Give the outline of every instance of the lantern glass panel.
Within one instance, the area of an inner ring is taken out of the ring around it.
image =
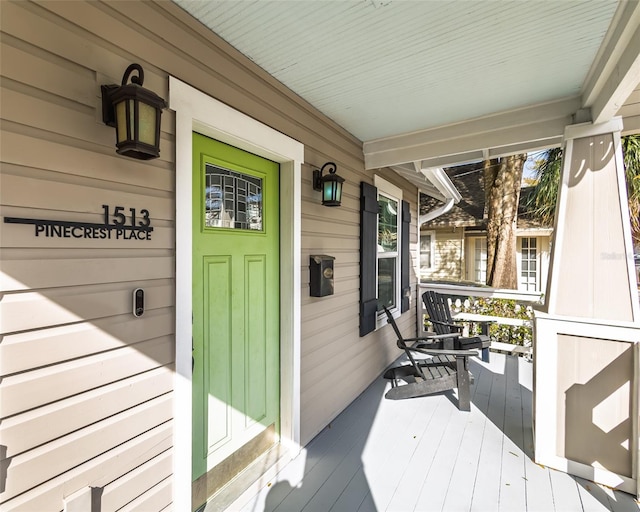
[[[328,181],[323,184],[323,201],[331,201],[335,200],[335,196],[336,188],[337,183],[334,181]]]
[[[127,126],[128,122],[127,117],[127,99],[118,103],[115,108],[116,110],[117,132],[117,142],[120,143],[128,139],[128,133]]]
[[[155,145],[156,143],[155,137],[156,133],[156,108],[150,105],[140,102],[139,103],[139,141],[151,145]]]

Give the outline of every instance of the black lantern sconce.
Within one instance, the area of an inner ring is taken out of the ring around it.
[[[164,100],[153,92],[142,87],[144,80],[144,73],[142,67],[135,63],[128,66],[124,74],[121,85],[101,85],[102,99],[103,121],[108,125],[116,128],[116,145],[118,154],[142,160],[146,160],[159,157],[160,135],[160,125],[162,110],[167,106]],[[131,77],[131,83],[127,84],[133,71],[137,71],[137,76]]]
[[[322,191],[322,205],[332,207],[341,205],[342,185],[345,179],[336,174],[336,164],[333,162],[328,162],[323,165],[321,169],[313,171],[313,189]],[[323,176],[323,173],[327,167],[329,172]]]

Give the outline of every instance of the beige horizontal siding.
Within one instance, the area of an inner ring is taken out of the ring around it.
[[[0,330],[4,336],[0,349],[0,438],[9,460],[5,489],[0,495],[3,510],[62,510],[63,498],[88,485],[101,487],[140,467],[164,453],[163,464],[150,472],[152,482],[121,495],[122,507],[143,494],[160,496],[158,510],[170,503],[170,486],[163,484],[170,475],[172,402],[174,347],[175,198],[173,119],[169,111],[162,118],[161,158],[147,163],[119,157],[114,152],[115,131],[101,123],[100,83],[118,82],[129,60],[106,41],[102,42],[29,1],[2,5],[2,115],[0,203],[2,216],[103,224],[103,205],[123,206],[128,216],[131,208],[149,210],[152,229],[150,240],[110,240],[35,236],[34,225],[1,224],[2,256],[0,286]],[[146,312],[140,320],[131,316],[132,289],[139,287],[146,290]],[[166,75],[146,69],[145,85],[166,90]],[[108,66],[120,62],[115,76],[100,65]]]
[[[390,328],[382,328],[360,339],[358,322],[359,306],[359,194],[358,190],[358,204],[353,213],[354,217],[343,215],[352,221],[356,235],[344,240],[335,238],[335,244],[330,246],[331,237],[308,239],[314,249],[307,253],[303,234],[303,250],[302,265],[308,264],[308,254],[327,254],[337,256],[334,263],[335,295],[329,299],[308,297],[308,288],[303,290],[302,305],[302,333],[303,355],[301,363],[301,401],[305,416],[302,426],[302,439],[310,440],[332,419],[338,414],[383,371],[386,366],[400,355]],[[393,173],[383,170],[378,174],[403,190],[403,199],[410,203],[412,218],[416,219],[417,208],[415,188]],[[399,323],[408,336],[415,334],[415,292],[417,277],[412,269],[411,278],[413,300],[410,310],[399,319]],[[417,229],[414,225],[410,231],[410,242],[414,248],[417,243]],[[350,269],[344,277],[340,272],[341,261]],[[303,283],[308,284],[308,269],[303,274]],[[306,223],[306,211],[303,215],[303,230]],[[415,261],[416,253],[412,253],[411,262]],[[352,393],[345,393],[345,389],[349,389]]]
[[[0,193],[0,198],[2,205],[47,210],[52,215],[59,211],[70,212],[78,212],[88,215],[95,215],[88,222],[94,221],[99,223],[104,220],[103,204],[112,206],[119,205],[125,206],[124,212],[129,216],[129,208],[135,208],[139,214],[141,209],[147,209],[152,227],[154,222],[160,219],[169,219],[173,217],[174,201],[168,192],[165,198],[156,197],[141,189],[136,193],[130,193],[120,190],[114,190],[112,185],[103,180],[96,181],[95,186],[91,187],[60,181],[59,177],[50,174],[50,180],[27,178],[23,176],[10,174],[5,170],[2,179],[2,189]],[[65,220],[56,218],[50,220]]]
[[[170,477],[172,473],[172,460],[171,451],[167,450],[123,476],[105,486],[101,496],[101,505],[104,510],[118,510],[128,504],[128,497],[134,495],[142,490],[148,491],[153,490],[154,495],[158,489],[154,489],[158,483],[158,476],[164,476],[163,483],[165,479]],[[169,500],[158,506],[153,508],[148,508],[148,510],[161,510],[166,505],[172,501],[169,495]]]
[[[60,400],[66,397],[94,388],[171,363],[173,359],[172,337],[167,336],[111,351],[77,359],[56,365],[4,377],[0,391],[0,415],[6,417]]]
[[[5,291],[25,290],[35,288],[50,288],[66,286],[76,286],[94,284],[152,280],[170,278],[174,270],[174,257],[154,258],[151,264],[147,264],[149,256],[142,256],[145,260],[142,264],[138,264],[135,258],[129,257],[120,258],[68,259],[63,260],[35,259],[5,260],[3,264],[4,275],[0,277],[0,290]],[[18,281],[15,276],[24,276],[26,282]]]
[[[60,438],[69,432],[73,432],[118,413],[170,392],[172,388],[170,376],[171,368],[160,367],[101,387],[96,391],[90,390],[5,419],[0,426],[0,435],[8,450],[6,457],[12,457],[56,439]]]
[[[124,290],[122,284],[65,288],[57,288],[41,292],[27,292],[19,294],[5,294],[0,300],[0,334],[9,334],[13,332],[48,327],[55,325],[68,324],[126,314],[131,312],[132,291],[137,283]],[[145,302],[147,311],[157,309],[171,307],[174,301],[174,289],[172,285],[154,281],[151,285],[145,287]]]
[[[172,422],[165,422],[98,456],[2,504],[4,510],[22,510],[33,511],[62,510],[63,498],[86,486],[89,481],[94,487],[103,487],[171,448],[172,442]]]
[[[26,489],[33,487],[71,469],[80,464],[109,450],[158,425],[171,419],[172,413],[171,393],[151,400],[140,405],[60,438],[22,454],[13,457],[5,482],[4,499],[9,499]]]
[[[172,504],[172,485],[171,478],[167,477],[126,505],[118,511],[123,512],[144,511],[148,510],[153,511],[161,511]]]
[[[142,318],[136,318],[129,314],[66,326],[55,327],[24,332],[4,336],[0,349],[0,377],[25,371],[29,369],[47,366],[87,355],[116,349],[163,336],[170,336],[174,329],[174,318],[170,309],[159,309],[146,312]]]
[[[145,86],[167,99],[169,74],[305,144],[302,184],[302,355],[302,443],[306,443],[363,390],[398,353],[388,328],[362,338],[358,337],[360,180],[373,182],[373,173],[364,171],[362,144],[170,2],[2,2],[2,42],[0,210],[2,216],[98,223],[104,222],[102,204],[149,210],[153,229],[150,241],[83,239],[35,236],[33,226],[1,223],[2,275],[0,279],[0,377],[0,434],[7,449],[7,488],[0,496],[0,503],[9,510],[61,510],[63,497],[87,486],[103,487],[103,510],[158,510],[171,508],[171,411],[174,352],[175,260],[175,222],[174,113],[164,110],[160,159],[143,162],[115,155],[115,131],[101,122],[100,84],[120,82],[125,68],[134,60],[145,67]],[[339,174],[346,179],[342,208],[325,208],[311,185],[311,171],[329,160],[337,162]],[[335,255],[335,295],[320,299],[309,297],[308,257],[312,254]],[[146,290],[146,310],[142,319],[131,316],[131,292],[139,286]],[[415,189],[386,169],[382,175],[403,189],[416,219]],[[401,318],[404,328],[415,324],[413,309]],[[418,238],[412,225],[412,243]]]
[[[74,147],[55,141],[42,140],[39,133],[27,134],[7,131],[3,133],[3,162],[5,173],[8,166],[19,168],[22,174],[25,169],[46,169],[61,175],[69,175],[67,179],[76,176],[87,181],[91,179],[99,180],[103,186],[113,186],[117,183],[120,188],[123,184],[170,192],[174,189],[175,172],[169,168],[148,165],[133,159],[124,160],[116,155],[112,146],[105,147],[105,153],[93,151],[89,149]],[[36,152],[31,150],[36,145],[41,149]],[[14,128],[20,129],[20,125]]]
[[[443,280],[460,280],[465,279],[463,265],[463,256],[464,246],[463,231],[459,229],[455,231],[450,230],[446,231],[440,230],[436,231],[435,248],[435,255],[432,269],[424,274],[428,279]]]

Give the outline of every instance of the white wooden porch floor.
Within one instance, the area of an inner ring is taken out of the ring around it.
[[[532,365],[521,358],[493,353],[489,364],[474,360],[471,367],[476,381],[472,388],[472,410],[468,413],[458,411],[454,394],[449,393],[401,401],[386,400],[383,395],[389,384],[382,378],[378,379],[308,445],[298,457],[289,463],[251,499],[232,505],[230,510],[246,512],[273,511],[287,512],[458,511],[611,511],[628,512],[640,510],[632,496],[601,487],[593,483],[536,465],[532,460]]]

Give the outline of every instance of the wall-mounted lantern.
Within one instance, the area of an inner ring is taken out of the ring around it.
[[[336,164],[333,162],[328,162],[323,165],[321,169],[313,171],[313,189],[322,191],[322,204],[325,206],[341,206],[342,185],[345,179],[336,174]],[[323,173],[327,167],[329,172],[323,176]]]
[[[124,74],[121,85],[101,85],[102,99],[103,121],[108,125],[116,128],[116,145],[118,154],[138,159],[145,160],[159,157],[160,135],[160,124],[162,109],[166,108],[165,100],[149,90],[142,87],[144,80],[144,73],[142,67],[135,63],[128,66]],[[127,84],[133,71],[137,71],[137,76],[131,77],[131,83]]]

